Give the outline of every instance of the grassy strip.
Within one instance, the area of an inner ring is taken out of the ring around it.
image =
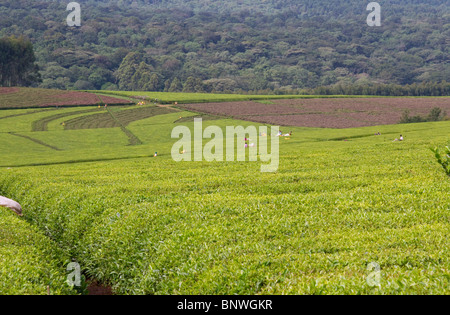
[[[286,99],[300,99],[323,98],[356,98],[379,97],[381,96],[368,96],[356,95],[352,96],[344,95],[249,95],[227,94],[197,93],[180,93],[158,92],[140,92],[132,91],[134,92],[122,91],[85,91],[92,93],[99,93],[108,95],[142,99],[143,98],[155,101],[161,104],[172,104],[176,102],[179,104],[198,103],[220,102],[239,101],[265,100]]]
[[[129,160],[133,160],[153,157],[153,153],[152,155],[144,155],[124,157],[112,157],[96,158],[92,159],[88,158],[84,159],[80,158],[81,159],[75,159],[57,162],[27,163],[14,165],[14,167],[26,167],[47,166],[68,165],[88,163],[98,162],[121,161]],[[7,165],[0,165],[0,167],[10,167]]]
[[[225,117],[207,114],[199,114],[195,115],[186,117],[182,117],[174,121],[174,123],[178,124],[181,123],[186,123],[190,122],[190,123],[194,122],[194,119],[197,118],[202,118],[202,121],[219,120],[223,119],[227,119],[229,117]]]
[[[24,135],[14,132],[9,132],[9,134],[15,136],[24,138],[34,142],[38,144],[46,147],[56,151],[62,151],[62,150],[54,146],[48,144],[40,140],[38,140],[34,138]]]
[[[0,119],[5,119],[10,118],[23,116],[30,115],[36,113],[42,112],[45,111],[49,110],[47,109],[41,109],[43,110],[38,110],[26,112],[27,113],[16,114],[5,116],[0,117]]]

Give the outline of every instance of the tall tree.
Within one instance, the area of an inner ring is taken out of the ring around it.
[[[139,63],[139,66],[134,68],[136,69],[131,79],[131,90],[140,91],[146,90],[144,91],[150,90],[151,70],[152,70],[150,66],[144,62],[143,61]]]
[[[179,77],[175,77],[172,82],[168,91],[169,92],[181,92],[183,88],[182,82],[177,78]]]
[[[164,92],[168,92],[170,88],[171,84],[171,80],[169,79],[167,79],[164,83]]]
[[[195,84],[196,86],[195,78],[191,76],[189,77],[188,77],[185,83],[183,88],[183,92],[190,93],[195,92]]]
[[[115,74],[120,90],[136,90],[134,85],[138,79],[136,76],[137,68],[139,67],[140,61],[142,58],[141,54],[134,52],[129,52],[123,60]]]
[[[38,66],[35,63],[36,59],[34,53],[33,46],[31,42],[22,37],[17,38],[14,36],[0,39],[0,86],[29,86],[36,82],[41,82],[41,79]]]
[[[190,76],[186,81],[183,88],[183,92],[189,93],[198,92],[196,93],[205,92],[204,84],[203,83],[201,79]]]
[[[148,90],[151,91],[159,91],[160,87],[160,79],[158,75],[159,74],[154,73],[151,77],[148,86]]]

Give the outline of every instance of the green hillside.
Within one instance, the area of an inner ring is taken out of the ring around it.
[[[336,86],[349,87],[356,83],[361,90],[379,83],[406,85],[450,81],[448,44],[449,32],[449,7],[447,1],[439,0],[426,1],[410,0],[379,1],[382,8],[382,26],[370,28],[366,22],[368,1],[308,0],[234,1],[173,0],[163,1],[124,0],[114,1],[80,0],[82,15],[81,27],[66,27],[67,3],[41,0],[2,0],[0,4],[0,38],[12,36],[29,38],[33,44],[42,79],[38,87],[49,88],[94,90],[98,89],[185,92],[234,92],[289,93],[324,86]],[[393,86],[382,88],[389,95],[394,95]]]

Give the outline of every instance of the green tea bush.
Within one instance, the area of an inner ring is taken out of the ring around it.
[[[16,295],[75,294],[77,293],[66,282],[65,266],[70,262],[58,247],[40,231],[23,220],[5,211],[4,208],[0,208],[0,295]]]
[[[450,147],[448,146],[446,146],[442,153],[438,148],[431,149],[435,154],[437,161],[443,168],[446,173],[446,174],[450,176]]]

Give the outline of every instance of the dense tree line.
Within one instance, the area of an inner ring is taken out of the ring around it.
[[[408,85],[388,84],[379,84],[369,85],[367,84],[337,85],[326,87],[320,87],[313,89],[309,89],[301,91],[302,94],[319,95],[364,95],[387,96],[445,96],[450,95],[450,82],[442,81],[444,82],[430,82],[416,83]]]
[[[4,87],[29,85],[40,81],[40,77],[37,64],[35,64],[36,59],[34,53],[32,43],[22,37],[18,38],[12,37],[0,38],[0,86]]]
[[[0,0],[0,36],[25,35],[33,42],[43,81],[40,87],[70,89],[108,89],[199,92],[306,93],[314,89],[321,94],[338,94],[343,89],[351,94],[396,94],[413,92],[426,93],[414,88],[403,90],[398,86],[437,85],[450,80],[448,41],[450,37],[448,0],[419,1],[415,0],[393,0],[382,4],[382,27],[367,27],[366,22],[368,1],[354,0],[274,0],[260,1],[240,0],[214,1],[192,0],[130,0],[106,1],[80,0],[82,11],[82,27],[68,27],[65,23],[67,3],[58,1],[30,0]]]

